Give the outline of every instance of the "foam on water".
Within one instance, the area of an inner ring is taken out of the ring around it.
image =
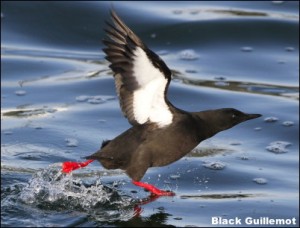
[[[218,161],[214,161],[216,162],[207,162],[203,164],[204,167],[209,169],[216,170],[220,170],[224,169],[226,165],[222,162]]]
[[[267,179],[263,178],[254,178],[253,181],[258,184],[267,184]]]
[[[114,96],[110,96],[98,95],[94,96],[80,95],[75,98],[77,102],[86,102],[92,104],[101,104],[111,100],[114,100],[115,98]]]
[[[278,154],[283,153],[287,153],[288,151],[287,147],[291,146],[292,144],[292,143],[284,141],[273,141],[275,142],[271,142],[266,148],[268,151]]]
[[[244,46],[246,47],[243,47],[242,46],[241,51],[246,52],[252,52],[253,50],[253,48],[252,47]]]
[[[266,117],[264,120],[264,121],[269,123],[278,121],[278,118],[276,117],[270,116],[272,117]]]
[[[184,50],[179,53],[180,59],[185,60],[195,60],[199,58],[199,56],[196,52],[196,51],[191,49],[187,49],[185,50]]]
[[[19,90],[15,91],[15,94],[19,96],[23,96],[26,95],[27,92],[23,90]]]
[[[78,145],[78,140],[73,138],[66,138],[65,140],[67,148],[68,147],[77,147]]]
[[[282,122],[282,125],[288,127],[295,125],[294,124],[294,122],[292,121],[286,121]]]

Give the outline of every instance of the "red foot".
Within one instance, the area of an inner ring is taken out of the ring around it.
[[[136,181],[133,180],[132,183],[137,186],[142,187],[147,190],[151,192],[152,194],[160,196],[174,196],[175,194],[174,192],[161,190],[150,184],[145,183]]]
[[[90,163],[94,161],[95,160],[88,160],[84,162],[74,162],[68,161],[63,163],[62,166],[62,171],[66,173],[69,173],[73,171],[74,170],[85,167],[86,166]]]

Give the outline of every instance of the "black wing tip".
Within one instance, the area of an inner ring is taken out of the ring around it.
[[[148,48],[142,41],[119,17],[114,9],[110,9],[110,13],[112,21],[112,23],[106,21],[108,28],[105,28],[104,30],[109,39],[101,40],[110,50],[117,49],[122,50],[124,57],[126,58],[133,55],[133,51],[138,47],[142,48],[146,53],[148,57],[155,67],[159,68],[159,69],[165,76],[169,81],[171,78],[171,72],[167,66],[160,58],[157,54]],[[108,55],[108,50],[104,52]]]
[[[117,15],[116,10],[113,8],[111,8],[109,12],[111,16],[112,17],[116,17]]]
[[[115,9],[111,8],[113,9],[110,9],[110,15],[114,22],[115,21],[122,21],[118,15]]]

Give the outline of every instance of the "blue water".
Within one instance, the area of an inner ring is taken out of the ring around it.
[[[290,220],[295,219],[296,223],[287,226],[299,226],[299,25],[299,3],[285,1],[175,2],[25,2],[1,1],[1,226],[177,226],[215,226],[212,222],[213,216],[225,219],[240,218],[244,227],[246,217],[258,219],[262,217]],[[82,161],[84,157],[98,150],[102,140],[113,138],[130,127],[120,110],[111,72],[102,52],[105,20],[109,20],[109,9],[113,7],[119,15],[143,40],[151,49],[159,54],[174,73],[168,95],[172,103],[183,110],[196,111],[226,107],[233,107],[249,113],[262,113],[262,117],[239,125],[203,142],[187,156],[168,166],[149,169],[142,180],[176,192],[176,196],[153,199],[143,190],[133,185],[125,173],[120,170],[106,170],[96,162],[70,175],[60,173],[60,163],[70,160]]]

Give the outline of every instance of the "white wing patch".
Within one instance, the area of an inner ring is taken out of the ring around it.
[[[136,120],[139,124],[143,124],[149,120],[149,121],[157,123],[159,127],[163,127],[168,125],[172,122],[173,116],[166,103],[164,95],[166,85],[168,81],[163,74],[155,67],[153,65],[144,51],[138,46],[134,52],[133,71],[134,76],[140,87],[138,90],[134,91],[133,96],[133,110],[134,116]]]

